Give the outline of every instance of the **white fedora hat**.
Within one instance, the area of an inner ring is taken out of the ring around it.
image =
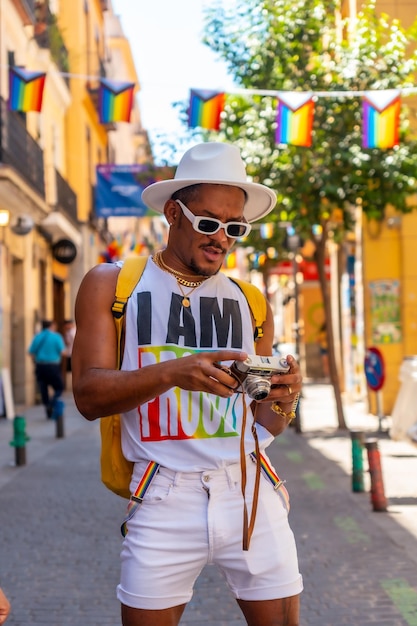
[[[247,181],[246,169],[238,148],[230,144],[210,142],[196,145],[185,152],[177,167],[174,179],[157,182],[146,187],[142,193],[142,199],[145,204],[158,212],[163,213],[165,204],[176,191],[188,186],[201,183],[229,185],[239,187],[247,193],[247,199],[244,208],[244,215],[248,222],[253,222],[267,215],[274,207],[276,203],[276,193],[262,184]]]

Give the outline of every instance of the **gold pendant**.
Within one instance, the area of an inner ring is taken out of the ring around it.
[[[182,301],[182,303],[183,307],[188,308],[190,307],[190,303],[188,298],[184,297]]]

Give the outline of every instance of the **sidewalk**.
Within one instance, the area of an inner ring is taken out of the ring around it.
[[[386,433],[378,431],[378,418],[366,414],[363,405],[357,404],[344,407],[349,429],[359,429],[378,439],[386,495],[389,504],[387,512],[374,512],[371,505],[368,474],[365,470],[366,492],[353,494],[351,487],[351,442],[349,432],[338,432],[332,388],[327,385],[305,385],[302,406],[303,433],[299,434],[291,427],[270,446],[269,454],[280,476],[286,479],[291,498],[290,520],[297,542],[305,589],[302,595],[301,626],[417,626],[417,447],[409,443],[391,441]],[[120,608],[114,592],[118,579],[120,541],[119,528],[126,502],[104,489],[99,480],[99,424],[86,422],[76,410],[71,394],[65,393],[64,439],[55,438],[55,423],[44,418],[43,407],[36,406],[20,412],[27,420],[27,465],[19,467],[14,466],[15,452],[8,442],[12,439],[13,423],[4,419],[0,423],[0,583],[11,598],[13,609],[7,626],[64,626],[71,623],[80,626],[120,626]],[[194,596],[183,616],[180,626],[243,626],[245,622],[217,569],[208,565],[198,580]]]
[[[376,438],[378,442],[385,493],[388,503],[388,512],[375,516],[376,521],[387,528],[386,519],[394,520],[399,527],[398,535],[402,527],[417,538],[417,445],[407,441],[393,441],[389,436],[391,421],[389,417],[383,419],[381,425],[377,416],[367,413],[364,403],[356,402],[344,406],[345,419],[348,429],[347,433],[337,431],[337,416],[333,390],[330,385],[305,385],[302,409],[302,437],[308,440],[309,445],[331,460],[346,473],[349,478],[347,487],[351,486],[352,464],[352,447],[350,431],[362,431],[366,440]],[[369,496],[371,486],[367,454],[364,450],[364,477],[365,489]],[[389,525],[390,530],[397,535],[397,530]],[[417,561],[417,550],[415,546],[413,553]]]

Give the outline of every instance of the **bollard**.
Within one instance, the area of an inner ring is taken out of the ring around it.
[[[60,399],[55,400],[53,407],[52,419],[54,419],[56,424],[56,438],[64,438],[64,402]]]
[[[364,492],[365,490],[364,482],[363,465],[364,434],[360,431],[351,431],[352,451],[352,492]]]
[[[21,416],[15,416],[13,422],[14,439],[10,443],[11,446],[15,447],[15,462],[16,466],[21,466],[26,464],[26,442],[31,439],[26,433],[26,422],[25,417]]]
[[[378,448],[378,443],[377,439],[370,439],[366,441],[365,445],[367,449],[370,475],[371,479],[371,500],[374,511],[387,511],[387,501],[384,492],[384,488],[382,472],[380,458],[380,454]]]

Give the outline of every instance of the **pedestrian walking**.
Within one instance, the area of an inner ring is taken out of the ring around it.
[[[64,384],[66,389],[70,386],[68,380],[71,376],[72,368],[71,360],[74,340],[76,331],[75,324],[73,319],[66,319],[64,322],[63,335],[65,343],[65,355],[63,372]]]
[[[248,355],[253,362],[271,363],[274,333],[272,309],[266,302],[267,316],[254,347],[254,325],[247,299],[239,287],[220,271],[227,252],[252,229],[250,224],[270,213],[276,202],[275,193],[264,185],[248,181],[239,150],[230,144],[208,143],[195,145],[183,155],[174,178],[149,185],[142,194],[144,204],[165,215],[170,228],[167,247],[150,257],[127,305],[122,369],[117,369],[115,324],[111,311],[120,264],[102,264],[89,271],[81,283],[76,303],[76,335],[72,358],[74,398],[81,413],[89,420],[121,412],[123,454],[134,464],[121,560],[121,573],[117,593],[122,606],[123,626],[177,625],[192,594],[196,579],[207,562],[219,566],[248,624],[294,626],[299,623],[299,595],[302,590],[295,541],[288,522],[288,495],[265,451],[294,417],[302,380],[297,361],[288,354],[289,372],[269,375],[270,388],[262,397],[243,383],[245,376],[233,372],[248,367]],[[266,377],[250,373],[250,385],[263,386]]]
[[[64,340],[61,334],[56,331],[56,323],[47,319],[42,322],[42,330],[34,336],[28,350],[34,361],[35,365],[35,374],[41,396],[42,402],[45,408],[47,418],[51,418],[53,414],[53,410],[55,402],[62,394],[64,389],[64,385],[61,367],[61,362],[66,348]],[[50,388],[53,388],[53,396],[50,395]]]
[[[74,341],[76,331],[74,322],[71,318],[64,321],[64,328],[63,335],[65,344],[66,370],[67,372],[71,372],[71,360]]]

